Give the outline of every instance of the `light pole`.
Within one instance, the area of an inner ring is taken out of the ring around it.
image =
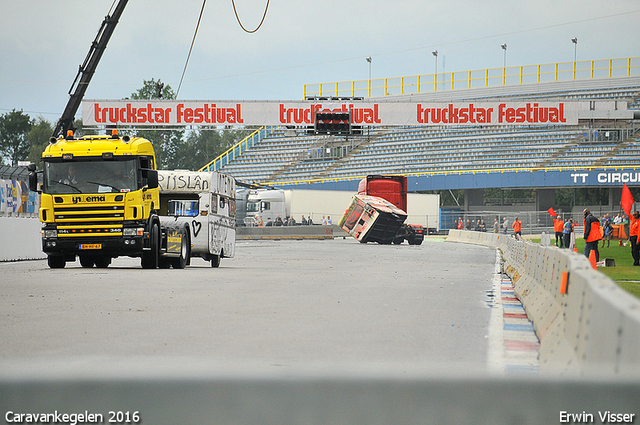
[[[577,58],[577,45],[578,41],[577,37],[575,37],[571,39],[571,40],[574,45],[574,63],[576,62]]]
[[[437,63],[438,51],[436,50],[432,52],[432,53],[435,58],[435,63],[434,74],[437,74]]]
[[[501,47],[504,51],[503,66],[503,82],[502,80],[503,86],[506,84],[506,73],[507,53],[507,44],[505,43],[506,44],[502,44]]]
[[[437,63],[438,51],[436,50],[432,52],[432,53],[435,58],[434,78],[434,91],[438,90],[437,89]]]
[[[504,51],[503,68],[506,68],[507,50],[507,44],[505,43],[506,44],[502,44],[501,47]]]
[[[369,80],[371,80],[371,69],[372,57],[366,57],[366,61],[368,62],[369,66]]]

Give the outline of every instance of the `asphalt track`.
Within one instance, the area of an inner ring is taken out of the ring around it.
[[[426,239],[422,246],[361,244],[349,238],[317,241],[242,241],[237,244],[236,257],[223,259],[217,270],[198,258],[185,270],[142,270],[138,259],[116,258],[108,269],[83,269],[78,262],[58,270],[48,269],[46,261],[0,262],[0,342],[0,368],[7,370],[45,370],[63,372],[80,368],[95,371],[117,368],[207,369],[276,370],[356,371],[374,374],[395,371],[412,372],[487,371],[490,344],[491,292],[496,260],[496,251],[484,247]]]

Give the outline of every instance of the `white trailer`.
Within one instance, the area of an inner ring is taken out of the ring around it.
[[[275,189],[251,189],[248,194],[246,216],[248,225],[254,225],[261,220],[266,226],[269,222],[274,223],[278,214],[283,221],[288,217],[293,217],[299,225],[303,216],[307,219],[312,218],[314,224],[322,224],[322,217],[330,217],[335,225],[343,214],[352,197],[352,193],[347,191],[317,190],[307,190],[295,189],[291,190]]]
[[[433,194],[407,193],[407,212],[408,214],[406,222],[409,223],[421,225],[426,229],[437,232],[440,228],[440,195]]]
[[[158,175],[160,194],[160,218],[163,231],[167,232],[167,247],[165,256],[160,259],[160,266],[176,265],[177,260],[171,260],[171,256],[175,257],[178,252],[184,250],[186,246],[189,251],[186,256],[188,265],[190,257],[199,257],[211,262],[211,267],[218,267],[222,258],[235,256],[235,235],[236,195],[235,179],[227,174],[216,172],[199,172],[180,170],[159,170]],[[183,242],[185,233],[188,242]],[[178,258],[185,257],[181,254]]]

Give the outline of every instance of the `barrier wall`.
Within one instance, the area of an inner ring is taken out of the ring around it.
[[[637,381],[619,379],[614,382],[587,379],[566,381],[525,377],[514,379],[493,379],[485,377],[445,377],[388,373],[381,377],[353,373],[340,375],[307,373],[269,374],[247,370],[237,373],[218,374],[210,372],[172,373],[175,368],[143,372],[128,367],[126,378],[121,370],[91,374],[75,371],[67,376],[38,370],[17,374],[9,370],[0,371],[0,411],[8,423],[24,423],[28,421],[14,419],[16,413],[87,413],[104,415],[104,421],[84,421],[76,423],[108,423],[111,412],[129,415],[116,423],[139,423],[147,425],[203,424],[224,425],[262,424],[269,425],[332,424],[367,425],[404,425],[427,424],[450,425],[537,425],[581,422],[558,419],[562,412],[580,413],[586,411],[598,419],[598,412],[611,412],[637,418],[639,387]],[[134,413],[141,421],[132,421]],[[587,420],[583,423],[603,423]]]
[[[0,261],[9,261],[39,259],[47,258],[42,251],[42,246],[41,229],[42,225],[38,218],[20,217],[0,217]]]
[[[264,239],[269,240],[292,239],[296,240],[307,239],[333,239],[335,234],[340,236],[347,235],[342,229],[335,225],[314,225],[310,226],[289,226],[267,227],[238,227],[236,230],[236,240],[257,240]]]
[[[607,373],[617,375],[636,373],[640,370],[640,300],[622,289],[608,277],[594,270],[584,255],[554,247],[537,245],[529,242],[516,240],[512,237],[499,234],[451,230],[447,240],[478,244],[500,249],[504,260],[504,270],[512,279],[516,296],[521,300],[540,341],[540,368],[542,372],[561,372],[584,375]],[[563,290],[563,276],[566,272],[566,291]]]

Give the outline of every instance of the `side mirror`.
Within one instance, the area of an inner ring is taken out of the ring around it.
[[[158,188],[159,184],[158,179],[158,172],[155,170],[148,170],[147,173],[147,186],[149,189],[153,189]]]
[[[38,192],[38,177],[36,172],[35,171],[31,171],[28,176],[29,189],[34,192]]]

